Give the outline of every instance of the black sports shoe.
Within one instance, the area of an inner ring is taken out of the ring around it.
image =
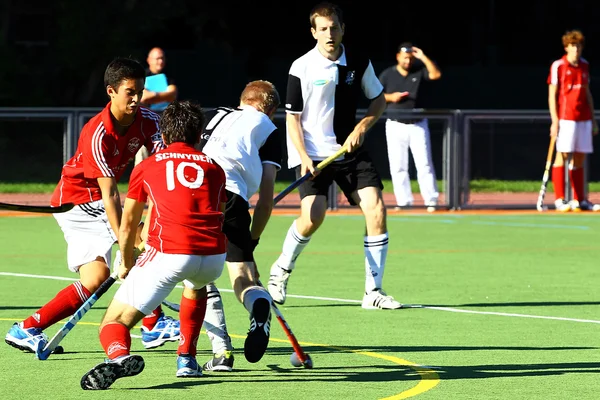
[[[270,311],[271,305],[269,300],[264,298],[258,298],[253,305],[253,310],[250,316],[250,327],[244,346],[244,354],[248,362],[255,363],[261,359],[265,352],[268,345],[270,332],[271,310]]]
[[[138,355],[128,355],[112,360],[108,360],[97,365],[84,375],[81,380],[81,388],[85,390],[103,390],[107,389],[118,379],[123,377],[134,376],[140,373],[144,368],[144,361],[142,357]]]
[[[206,371],[214,371],[231,372],[233,367],[234,361],[234,356],[232,351],[226,351],[214,355],[214,357],[203,365],[203,369]]]

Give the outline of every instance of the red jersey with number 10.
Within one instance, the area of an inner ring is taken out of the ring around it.
[[[557,60],[552,64],[548,78],[547,83],[557,86],[557,104],[558,118],[562,120],[582,121],[591,120],[592,116],[590,107],[587,97],[587,89],[590,80],[589,73],[589,63],[581,57],[577,66],[570,64],[565,55],[561,59]]]
[[[127,197],[144,203],[149,197],[154,205],[151,214],[147,244],[161,252],[171,254],[210,255],[225,253],[227,240],[222,230],[224,216],[220,208],[222,202],[226,202],[225,184],[226,180],[224,170],[210,158],[190,145],[184,143],[176,142],[140,163],[132,170]]]

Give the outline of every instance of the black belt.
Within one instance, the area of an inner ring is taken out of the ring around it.
[[[388,118],[388,120],[396,122],[398,122],[406,124],[415,124],[419,123],[423,121],[423,118],[417,119],[402,119]]]

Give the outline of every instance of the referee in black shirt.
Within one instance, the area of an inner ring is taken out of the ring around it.
[[[387,118],[385,127],[391,176],[398,209],[412,206],[414,200],[411,190],[408,166],[409,162],[409,148],[412,153],[417,171],[419,187],[424,202],[430,212],[435,211],[439,195],[431,154],[430,134],[427,119],[401,119],[399,114],[393,110],[417,108],[418,91],[423,80],[437,80],[442,76],[438,67],[425,55],[421,49],[407,42],[400,45],[396,56],[397,64],[386,69],[380,74],[379,79],[384,88],[385,98],[388,104]]]

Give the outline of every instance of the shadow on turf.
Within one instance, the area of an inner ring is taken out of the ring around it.
[[[555,302],[549,301],[545,302],[518,302],[496,303],[471,303],[448,305],[450,304],[442,305],[434,304],[422,305],[425,307],[541,307],[564,306],[579,306],[596,305],[600,305],[600,301],[562,302]]]
[[[578,373],[600,373],[600,363],[588,362],[575,362],[573,363],[524,364],[497,364],[483,365],[461,366],[436,366],[435,371],[441,380],[474,379],[508,377],[551,376]],[[422,379],[429,379],[426,375]]]
[[[418,372],[408,366],[384,364],[372,365],[348,365],[316,367],[313,369],[293,368],[288,365],[270,364],[265,366],[277,375],[270,375],[265,369],[238,371],[232,374],[205,374],[203,378],[179,380],[169,383],[161,384],[144,388],[132,388],[128,390],[167,389],[180,389],[209,384],[232,382],[303,382],[312,381],[335,382],[387,382],[403,380],[439,380],[480,379],[510,377],[549,376],[579,373],[600,373],[600,363],[573,363],[523,364],[499,364],[464,366],[422,366],[423,370]]]
[[[520,346],[338,346],[340,347],[302,346],[303,350],[307,353],[312,354],[324,354],[345,352],[349,353],[356,352],[370,352],[383,354],[398,353],[429,352],[452,351],[496,351],[500,350],[511,351],[559,351],[582,350],[597,350],[599,347],[542,347]],[[274,347],[267,350],[267,354],[276,355],[283,354],[289,356],[293,351],[291,347]]]

